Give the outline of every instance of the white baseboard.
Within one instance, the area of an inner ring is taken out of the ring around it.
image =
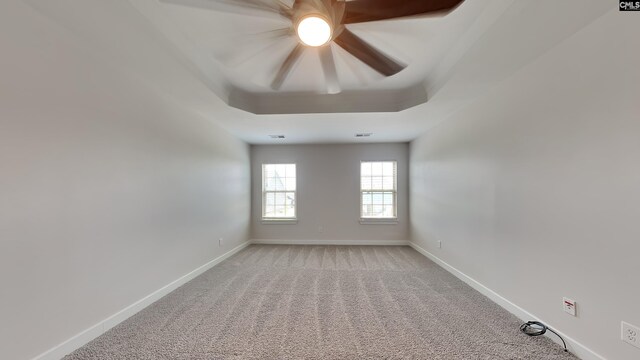
[[[571,353],[584,360],[606,360],[605,358],[588,348],[584,345],[565,334],[557,330],[552,325],[527,311],[462,272],[411,241],[407,244],[452,274],[514,315],[524,321],[535,320],[540,321],[552,328],[562,336],[567,343],[567,347]],[[556,343],[561,344],[561,341],[553,334],[547,332],[547,336]]]
[[[32,360],[57,360],[79,348],[101,335],[113,327],[137,313],[177,288],[191,280],[248,246],[251,242],[247,241],[224,254],[214,259],[141,299],[67,340],[60,344],[37,356]]]
[[[387,245],[405,246],[409,245],[409,240],[296,240],[274,239],[250,239],[251,244],[261,244],[284,245],[366,245],[389,246]]]

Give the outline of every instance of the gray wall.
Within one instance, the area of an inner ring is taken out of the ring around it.
[[[251,145],[252,179],[252,239],[304,240],[409,240],[408,197],[408,144],[404,143],[394,144],[337,144],[315,145]],[[364,225],[359,223],[360,160],[398,160],[398,225]],[[261,164],[266,163],[285,163],[297,163],[298,224],[292,225],[261,224]]]
[[[640,48],[635,45],[640,28],[639,18],[613,10],[495,88],[470,107],[461,111],[411,144],[411,216],[413,241],[456,268],[608,359],[640,359],[640,350],[621,342],[620,320],[640,326],[638,267],[640,256],[640,112]],[[578,317],[572,317],[562,312],[562,296],[573,298],[578,304]],[[442,249],[437,248],[437,241],[442,241]]]
[[[67,33],[22,5],[15,5],[0,22],[0,175],[0,352],[1,359],[29,359],[59,344],[242,243],[248,239],[250,208],[249,147],[211,123],[156,95],[149,89],[115,71],[100,60],[93,58]],[[218,237],[224,237],[223,247],[218,246]]]

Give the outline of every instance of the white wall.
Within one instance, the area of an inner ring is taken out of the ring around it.
[[[27,359],[42,353],[247,240],[250,214],[249,147],[212,123],[184,110],[93,58],[65,31],[18,2],[2,2],[0,9],[0,197],[0,359]],[[218,246],[218,237],[225,237],[223,247]]]
[[[396,143],[394,144],[335,144],[313,145],[251,145],[252,179],[252,239],[306,240],[409,240],[408,197],[408,143]],[[396,160],[398,175],[398,224],[390,225],[364,225],[359,223],[360,217],[359,205],[360,197],[360,162],[369,160]],[[298,223],[294,225],[261,224],[261,167],[262,163],[297,163],[297,211]]]
[[[637,13],[620,13],[616,9],[606,14],[499,85],[471,106],[459,112],[412,143],[410,154],[411,221],[413,241],[446,262],[608,359],[640,359],[640,350],[620,341],[620,320],[640,325],[640,285],[638,281],[640,254],[640,59],[638,43],[640,19]],[[578,318],[562,313],[561,302],[564,295],[578,301]],[[437,248],[437,240],[443,241],[442,249]]]

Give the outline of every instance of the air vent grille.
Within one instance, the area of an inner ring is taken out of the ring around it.
[[[360,138],[369,137],[373,135],[372,133],[357,133],[356,135],[355,133],[355,137]]]
[[[275,139],[284,139],[285,137],[285,135],[269,135],[270,138]]]

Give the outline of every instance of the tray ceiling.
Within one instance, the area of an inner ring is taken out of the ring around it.
[[[166,36],[179,51],[205,74],[213,68],[221,75],[229,94],[227,104],[256,114],[351,112],[395,112],[426,102],[428,98],[423,82],[455,41],[473,22],[483,7],[468,5],[466,1],[457,9],[445,16],[408,18],[347,25],[350,31],[408,67],[396,75],[386,78],[376,72],[335,44],[327,45],[332,47],[342,94],[329,95],[317,48],[306,48],[301,58],[278,92],[269,86],[281,64],[298,42],[296,35],[283,38],[275,37],[279,29],[291,27],[291,21],[277,16],[254,16],[178,5],[156,0],[131,0],[132,4],[145,16],[157,31]]]

